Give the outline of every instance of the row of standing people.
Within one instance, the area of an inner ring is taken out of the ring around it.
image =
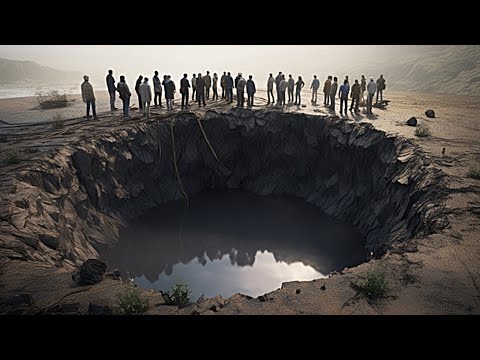
[[[382,74],[375,84],[372,77],[367,86],[365,76],[362,74],[361,85],[356,79],[351,91],[347,75],[339,91],[341,115],[344,107],[347,113],[348,95],[350,91],[351,102],[350,111],[355,107],[355,112],[359,111],[360,96],[365,105],[364,93],[368,89],[367,108],[367,113],[371,113],[373,98],[376,92],[378,101],[383,101],[383,91],[385,87],[385,80]],[[211,78],[209,70],[205,76],[193,74],[191,85],[185,73],[180,82],[180,92],[182,96],[182,109],[188,109],[189,89],[192,88],[192,101],[197,101],[199,106],[206,106],[206,102],[210,97],[210,88],[213,88],[213,100],[218,99],[218,77],[216,73]],[[288,89],[288,102],[294,101],[295,105],[301,106],[301,92],[305,83],[300,75],[296,83],[291,74],[286,82],[285,75],[280,72],[275,79],[271,73],[267,81],[268,104],[275,103],[273,88],[276,84],[277,100],[277,106],[284,106],[286,102],[286,93]],[[233,88],[237,88],[237,106],[244,106],[244,91],[247,90],[247,106],[253,106],[256,87],[251,74],[247,82],[240,72],[234,80],[229,72],[224,72],[220,80],[222,91],[222,99],[226,99],[228,104],[233,102]],[[120,76],[120,80],[116,87],[113,75],[113,70],[109,70],[106,80],[109,94],[111,111],[116,110],[115,103],[116,91],[123,103],[123,111],[125,119],[129,117],[129,112],[131,93],[124,76]],[[162,107],[162,85],[164,88],[165,98],[168,109],[173,109],[173,102],[176,86],[170,75],[164,75],[162,82],[156,70],[153,77],[154,93],[154,107]],[[149,79],[140,75],[135,84],[135,90],[138,98],[140,111],[146,116],[150,116],[150,106],[152,95]],[[335,99],[338,88],[338,81],[337,77],[328,76],[324,84],[324,105],[335,111]],[[82,97],[87,106],[87,118],[89,118],[89,110],[92,106],[93,117],[96,118],[95,100],[92,87],[86,74],[82,86]],[[310,88],[312,92],[312,103],[316,103],[320,83],[315,74]],[[293,95],[296,86],[295,99]]]

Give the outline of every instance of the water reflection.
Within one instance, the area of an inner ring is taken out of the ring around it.
[[[347,266],[356,265],[364,260],[365,254],[359,234],[350,226],[326,217],[316,208],[297,198],[262,197],[242,192],[206,192],[191,199],[191,207],[187,210],[182,201],[171,202],[153,209],[121,232],[119,245],[102,253],[110,268],[118,267],[127,272],[143,287],[168,290],[179,280],[187,282],[193,291],[192,298],[202,295],[213,296],[217,294],[227,297],[239,292],[253,296],[257,296],[280,287],[282,282],[296,280],[311,280]]]

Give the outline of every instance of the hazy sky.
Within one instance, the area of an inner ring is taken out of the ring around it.
[[[318,74],[322,79],[328,74],[342,75],[342,70],[353,64],[367,61],[372,62],[380,62],[395,56],[401,56],[412,51],[425,51],[426,46],[418,46],[324,45],[241,45],[149,45],[0,45],[0,57],[18,60],[31,60],[57,69],[78,71],[91,76],[92,82],[103,81],[108,69],[113,68],[115,76],[126,75],[128,82],[133,82],[139,74],[151,77],[155,69],[162,74],[171,74],[177,81],[185,71],[190,75],[194,72],[217,72],[220,76],[223,71],[231,71],[233,75],[241,71],[245,75],[252,74],[259,82],[264,81],[270,72],[275,74],[279,71],[300,75],[309,81],[313,74]]]

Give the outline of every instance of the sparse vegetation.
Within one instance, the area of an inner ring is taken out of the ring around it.
[[[5,152],[4,157],[4,161],[6,165],[18,164],[21,160],[20,156],[17,151],[17,150],[13,148],[6,151]]]
[[[41,108],[45,109],[49,109],[65,107],[68,105],[68,101],[66,93],[60,94],[58,90],[54,90],[44,93],[38,90],[34,93],[37,96],[37,100]]]
[[[118,313],[122,315],[138,315],[142,314],[148,310],[150,306],[148,299],[144,298],[140,293],[140,292],[137,288],[131,287],[123,293],[119,295],[119,306]]]
[[[425,125],[420,125],[422,126],[418,126],[415,131],[415,136],[420,137],[428,137],[432,135],[432,133],[429,128],[429,127]]]
[[[171,293],[166,291],[165,296],[166,294],[166,300],[168,305],[172,305],[183,306],[189,303],[190,300],[189,295],[192,292],[189,289],[187,284],[179,282],[172,288]]]
[[[468,177],[473,179],[480,180],[480,169],[476,168],[470,168],[467,174]]]
[[[359,290],[366,296],[370,299],[373,300],[383,297],[385,297],[388,290],[388,282],[385,273],[380,271],[372,271],[367,273],[367,278],[359,284]]]
[[[64,127],[64,120],[62,115],[57,113],[52,118],[52,129],[56,130],[61,129]]]

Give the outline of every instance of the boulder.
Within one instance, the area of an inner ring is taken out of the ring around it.
[[[434,110],[430,109],[426,111],[425,114],[428,118],[435,118],[435,114]]]
[[[89,303],[88,311],[88,315],[113,315],[113,309],[109,304],[107,300],[96,300],[94,301]]]
[[[85,262],[81,265],[79,272],[79,280],[78,280],[81,285],[91,285],[96,284],[102,281],[104,275],[107,267],[105,263],[99,260],[95,259],[90,259]]]
[[[418,122],[416,118],[417,117],[412,117],[408,120],[407,121],[407,125],[415,127],[415,125],[416,127]]]

